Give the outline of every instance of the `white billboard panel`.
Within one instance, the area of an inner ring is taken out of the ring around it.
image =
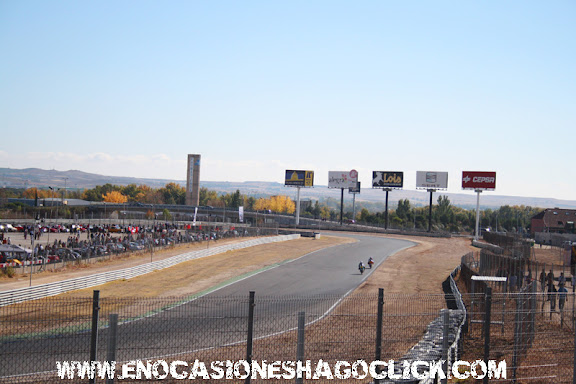
[[[417,171],[416,180],[416,189],[447,189],[448,179],[448,172],[422,171]]]
[[[358,175],[357,171],[353,170],[351,171],[329,171],[328,182],[328,188],[337,188],[344,189],[355,188],[357,184],[358,179]]]

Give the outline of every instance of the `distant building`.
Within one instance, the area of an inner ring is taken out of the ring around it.
[[[576,210],[568,209],[552,208],[554,209],[547,209],[532,217],[531,222],[531,233],[534,234],[538,232],[566,234],[575,233]]]

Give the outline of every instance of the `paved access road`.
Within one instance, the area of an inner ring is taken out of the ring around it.
[[[118,361],[123,361],[164,356],[216,346],[226,345],[244,340],[246,335],[249,291],[255,291],[256,298],[254,331],[256,338],[295,327],[294,319],[298,312],[305,311],[307,321],[312,321],[323,315],[345,295],[354,289],[365,279],[389,256],[415,244],[409,241],[373,236],[349,235],[359,241],[321,250],[233,283],[202,297],[166,310],[124,323],[118,327]],[[0,343],[0,376],[20,375],[33,372],[54,371],[57,361],[68,360],[89,360],[90,336],[87,332],[74,334],[42,336],[20,340],[5,340]],[[107,328],[100,331],[99,360],[106,360]],[[373,257],[376,263],[373,269],[367,269],[362,276],[356,267],[361,260],[366,264],[369,257]],[[102,313],[100,318],[107,319],[107,314]],[[121,314],[120,321],[126,320]]]

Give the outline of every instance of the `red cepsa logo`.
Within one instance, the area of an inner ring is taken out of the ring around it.
[[[481,172],[463,171],[462,176],[462,189],[478,189],[491,190],[495,189],[496,183],[496,172]]]

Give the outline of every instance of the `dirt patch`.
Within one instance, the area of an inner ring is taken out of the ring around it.
[[[443,293],[441,284],[459,264],[462,256],[477,249],[471,246],[470,240],[465,238],[432,238],[409,236],[400,236],[395,238],[414,241],[417,245],[390,256],[354,293],[361,294],[369,294],[380,288],[384,288],[385,294],[390,293]]]
[[[305,238],[257,246],[233,251],[180,263],[176,266],[157,271],[131,279],[112,282],[96,287],[66,293],[61,297],[86,297],[95,289],[99,289],[101,297],[110,296],[122,298],[131,297],[149,298],[192,295],[226,282],[232,279],[270,266],[292,260],[317,250],[355,241],[352,239],[329,236],[323,236],[319,239]]]

